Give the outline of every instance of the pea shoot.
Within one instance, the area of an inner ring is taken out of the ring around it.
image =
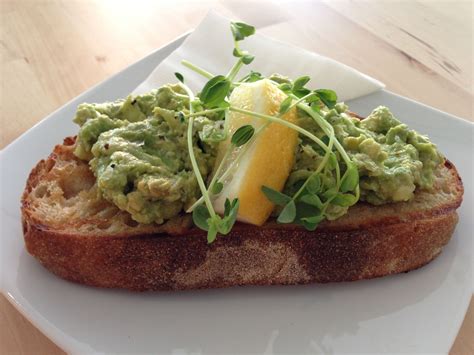
[[[236,220],[240,201],[226,199],[222,218],[214,211],[212,200],[226,188],[224,182],[248,150],[252,143],[269,124],[274,123],[283,125],[297,131],[300,135],[314,144],[323,152],[322,158],[314,171],[309,171],[305,179],[291,195],[265,186],[260,188],[268,199],[278,207],[277,223],[297,223],[309,230],[314,230],[323,220],[332,218],[330,211],[338,208],[343,210],[355,204],[359,199],[359,176],[357,168],[337,139],[332,125],[323,118],[321,110],[333,110],[337,103],[337,94],[329,89],[310,89],[306,86],[310,81],[310,76],[302,76],[291,82],[273,83],[288,96],[280,103],[278,115],[274,116],[267,115],[232,106],[229,101],[230,94],[235,87],[244,83],[251,83],[265,78],[261,73],[252,71],[239,80],[235,79],[243,66],[249,64],[254,60],[254,56],[240,47],[240,42],[255,33],[255,27],[241,22],[232,22],[230,26],[234,41],[233,56],[238,59],[226,75],[215,75],[186,60],[181,61],[183,65],[208,79],[197,100],[185,84],[183,74],[174,73],[189,96],[190,105],[189,112],[186,116],[188,120],[187,142],[190,159],[202,196],[187,211],[193,213],[193,220],[196,226],[208,232],[207,240],[211,244],[219,234],[225,235],[230,232]],[[250,125],[244,125],[233,133],[226,151],[207,187],[200,173],[195,157],[192,137],[194,117],[215,112],[223,112],[225,117],[224,132],[213,136],[209,140],[215,142],[227,139],[228,133],[228,118],[230,112],[241,113],[266,122],[257,129]],[[321,138],[296,124],[284,120],[282,116],[294,108],[305,114],[324,132],[325,136]],[[202,111],[194,112],[192,104],[197,101],[203,107]],[[228,166],[223,163],[237,150],[238,154]]]

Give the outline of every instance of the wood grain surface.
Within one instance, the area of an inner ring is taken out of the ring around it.
[[[1,113],[0,148],[4,147],[47,115],[90,87],[138,60],[150,52],[196,26],[210,9],[215,9],[224,15],[240,19],[256,25],[260,32],[336,59],[384,82],[387,89],[473,122],[472,45],[473,1],[333,1],[329,2],[233,1],[114,1],[110,0],[68,1],[1,1],[0,38],[0,76],[1,80],[0,103]],[[64,352],[48,339],[12,307],[4,297],[0,295],[0,354],[63,354]],[[472,301],[465,320],[450,354],[474,354],[474,306]]]

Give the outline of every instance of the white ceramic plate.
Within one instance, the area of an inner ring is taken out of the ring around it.
[[[250,287],[176,293],[153,293],[137,294],[113,290],[96,289],[74,284],[58,278],[44,269],[24,249],[20,218],[19,201],[28,173],[37,161],[48,155],[54,145],[78,130],[71,121],[77,104],[85,101],[98,102],[124,97],[146,78],[153,68],[183,41],[181,37],[73,100],[28,131],[1,152],[2,290],[20,312],[63,349],[73,353],[95,352],[132,353],[316,353],[370,353],[443,353],[448,352],[459,329],[471,296],[472,170],[472,125],[455,117],[385,91],[380,92],[349,102],[351,109],[364,115],[380,103],[389,106],[399,118],[421,132],[428,134],[459,169],[466,186],[465,200],[459,212],[460,221],[452,240],[439,257],[427,266],[407,274],[351,283],[282,287]]]

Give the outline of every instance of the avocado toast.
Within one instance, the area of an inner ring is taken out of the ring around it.
[[[239,67],[251,60],[251,56],[238,48],[238,42],[252,31],[243,24],[233,24],[237,62],[227,76],[212,76],[197,97],[185,86],[182,74],[177,75],[181,83],[165,86],[145,95],[132,97],[113,103],[80,105],[75,120],[81,127],[78,136],[57,147],[49,159],[39,163],[30,176],[22,199],[26,248],[46,266],[63,277],[92,285],[136,289],[180,289],[252,284],[278,284],[354,280],[410,270],[431,260],[449,239],[457,219],[455,211],[462,199],[462,185],[456,171],[441,155],[429,140],[406,127],[385,108],[379,107],[363,121],[353,117],[344,104],[338,102],[335,93],[328,89],[310,90],[306,88],[307,76],[292,81],[276,74],[266,78],[254,72],[239,80],[234,80]],[[280,151],[293,151],[285,159]]]

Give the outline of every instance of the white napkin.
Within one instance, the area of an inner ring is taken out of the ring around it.
[[[339,102],[363,96],[384,88],[384,84],[350,67],[331,59],[267,37],[259,34],[257,28],[257,34],[247,38],[240,45],[241,49],[249,51],[256,58],[253,62],[242,69],[237,78],[243,77],[251,69],[261,73],[266,76],[274,73],[278,73],[294,79],[306,74],[312,78],[307,86],[312,89],[321,88],[327,88],[336,91]],[[237,59],[232,55],[233,41],[230,29],[230,20],[211,11],[193,32],[186,39],[183,44],[161,63],[156,68],[144,82],[135,89],[134,94],[141,94],[168,83],[173,83],[177,81],[173,73],[178,72],[183,74],[186,84],[195,92],[200,91],[207,80],[183,66],[180,61],[185,59],[215,75],[221,74],[225,76]]]

